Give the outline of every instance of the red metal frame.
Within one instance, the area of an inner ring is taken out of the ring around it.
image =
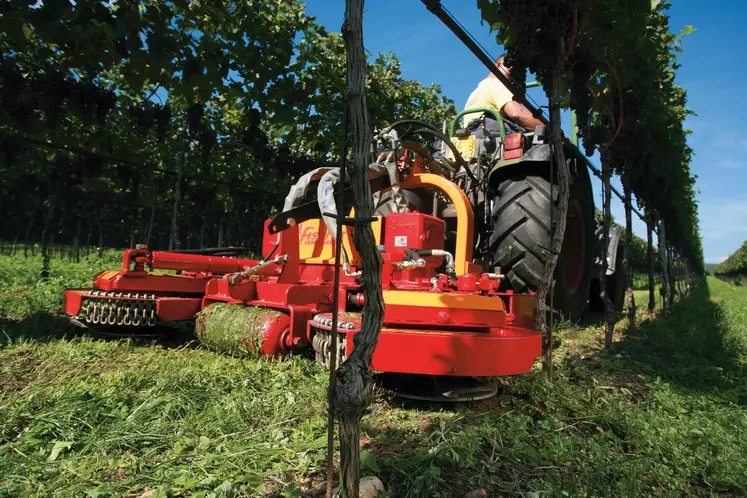
[[[390,372],[464,376],[487,376],[510,375],[527,372],[541,352],[541,335],[531,329],[534,301],[533,296],[498,291],[499,281],[495,275],[483,273],[478,265],[466,264],[466,273],[451,277],[437,272],[444,259],[440,256],[427,256],[425,266],[402,269],[401,262],[409,257],[403,249],[443,249],[443,221],[421,213],[393,214],[384,217],[382,224],[382,244],[386,249],[383,254],[382,283],[385,300],[384,326],[373,359],[373,370]],[[319,314],[332,313],[334,267],[328,264],[310,264],[299,258],[299,229],[295,226],[263,241],[267,252],[277,243],[286,259],[262,267],[231,282],[228,275],[253,269],[262,262],[255,260],[131,249],[125,251],[121,271],[100,272],[94,279],[93,288],[107,293],[103,296],[86,290],[66,290],[63,310],[70,315],[79,315],[85,301],[99,299],[115,300],[142,299],[141,292],[156,303],[156,315],[160,321],[190,320],[207,305],[218,302],[257,307],[283,312],[282,320],[273,319],[263,326],[263,353],[270,355],[281,355],[310,344],[314,335],[328,330],[313,319]],[[353,349],[363,298],[358,278],[342,275],[339,289],[341,309],[354,317],[355,328],[346,330],[347,352]],[[179,274],[159,273],[155,270],[178,270]],[[267,313],[270,318],[281,315]]]
[[[531,352],[541,352],[541,337],[531,330],[514,328],[491,329],[490,333],[426,330],[397,329],[383,327],[372,360],[372,369],[377,371],[416,374],[485,377],[521,374],[530,370],[536,358]],[[354,334],[348,334],[347,347],[352,350]]]

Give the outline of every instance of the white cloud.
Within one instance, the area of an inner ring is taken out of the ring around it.
[[[716,264],[724,262],[728,257],[729,256],[721,256],[717,258],[705,258],[705,263],[714,264]]]
[[[721,238],[732,235],[747,233],[747,195],[740,198],[722,202],[716,201],[706,201],[702,200],[699,209],[701,233],[704,238],[708,240],[712,240]]]
[[[725,131],[723,126],[710,126],[705,123],[694,128],[694,133],[688,140],[695,152],[693,165],[696,170],[699,165],[729,169],[747,168],[747,160],[744,159],[747,152],[747,140],[742,133],[729,129]]]
[[[703,239],[705,261],[710,262],[720,262],[724,260],[723,254],[732,252],[741,245],[747,237],[747,193],[739,196],[716,198],[700,199],[699,212],[701,235]]]

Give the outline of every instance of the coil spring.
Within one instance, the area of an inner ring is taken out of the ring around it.
[[[86,299],[80,309],[85,311],[82,317],[85,323],[96,325],[141,326],[153,327],[156,322],[156,295],[149,294],[96,291],[92,291],[88,294],[96,299]]]
[[[331,356],[330,354],[332,342],[332,339],[330,335],[324,331],[317,330],[316,334],[312,337],[312,346],[315,352],[315,358],[316,362],[328,368],[330,367]],[[339,335],[337,338],[337,349],[338,365],[347,359],[346,352],[346,339],[345,335]]]

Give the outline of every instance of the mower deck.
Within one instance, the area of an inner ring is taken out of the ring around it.
[[[353,351],[366,304],[361,284],[360,262],[346,227],[342,231],[347,263],[338,288],[334,284],[334,242],[321,219],[307,219],[297,223],[285,215],[283,224],[269,219],[265,225],[262,260],[154,251],[144,247],[125,250],[121,270],[101,272],[94,278],[92,290],[72,289],[65,291],[63,311],[80,322],[92,326],[149,328],[162,323],[193,320],[200,311],[226,305],[258,310],[247,315],[247,327],[240,340],[266,355],[277,356],[308,348],[314,351],[318,362],[329,366],[330,352],[336,350],[343,359]],[[456,230],[457,251],[453,255],[444,250],[445,221],[419,212],[391,213],[377,218],[372,224],[382,260],[381,277],[384,306],[383,326],[372,360],[372,371],[467,378],[512,375],[528,372],[541,351],[541,335],[532,329],[534,296],[500,291],[501,273],[488,273],[472,262],[473,212],[465,195],[456,185],[439,176],[425,173],[409,176],[402,186],[438,189],[450,198],[459,214]],[[340,315],[338,343],[331,344],[332,304],[337,293]],[[221,330],[219,323],[215,322],[205,330]],[[160,273],[156,270],[177,270],[177,274]],[[213,313],[205,313],[200,320],[209,320]]]

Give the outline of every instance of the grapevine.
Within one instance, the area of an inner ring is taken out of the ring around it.
[[[724,275],[728,276],[735,275],[743,276],[747,275],[747,241],[745,241],[741,247],[727,258],[727,259],[713,268],[713,273],[716,275]]]

